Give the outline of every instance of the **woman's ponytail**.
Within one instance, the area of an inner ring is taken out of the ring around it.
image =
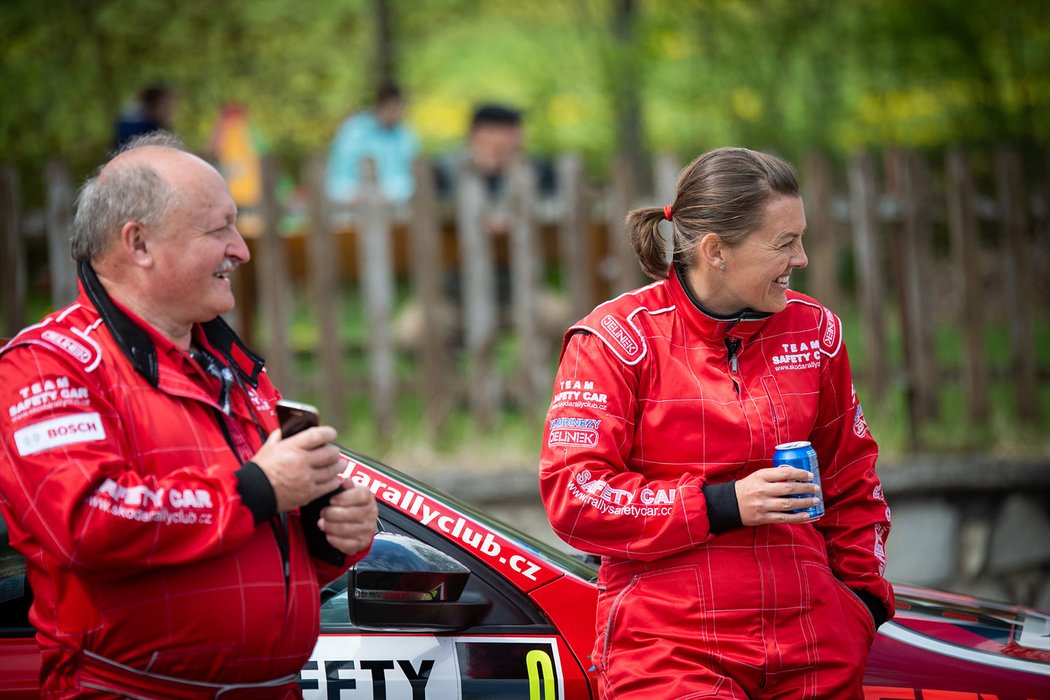
[[[626,216],[626,226],[630,241],[644,273],[651,278],[658,280],[667,278],[670,261],[668,254],[666,239],[659,229],[660,221],[665,220],[665,209],[656,207],[645,207],[632,210]]]

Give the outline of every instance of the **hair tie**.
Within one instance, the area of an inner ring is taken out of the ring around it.
[[[663,208],[663,216],[664,220],[671,221],[672,219],[673,208],[672,205],[665,205]]]

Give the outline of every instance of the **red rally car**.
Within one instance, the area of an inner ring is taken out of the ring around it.
[[[344,476],[373,491],[380,506],[379,534],[369,556],[321,593],[321,637],[299,680],[306,698],[417,700],[484,699],[573,700],[598,697],[595,674],[588,657],[594,640],[596,564],[551,548],[449,496],[374,460],[343,450],[347,464]],[[865,700],[1050,700],[1050,613],[909,586],[896,586],[898,616],[879,630],[866,674]],[[20,556],[8,547],[5,525],[0,530],[0,699],[37,697],[39,655],[26,616],[31,597]]]

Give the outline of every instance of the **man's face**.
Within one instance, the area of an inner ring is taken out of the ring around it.
[[[480,124],[471,131],[471,157],[476,167],[483,172],[490,173],[500,172],[508,168],[515,157],[521,151],[523,144],[523,131],[521,125],[507,124]]]
[[[376,104],[374,114],[377,122],[385,128],[390,129],[398,124],[402,118],[404,107],[404,103],[401,98],[393,97],[389,97]]]
[[[249,261],[250,255],[247,246],[236,226],[237,210],[225,181],[215,170],[202,161],[187,161],[171,181],[179,194],[164,221],[148,233],[150,248],[154,261],[148,284],[150,298],[160,311],[177,323],[186,325],[209,321],[233,309],[235,303],[230,277],[237,265]]]

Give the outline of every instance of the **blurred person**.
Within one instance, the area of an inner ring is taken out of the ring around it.
[[[261,233],[263,226],[261,213],[262,197],[262,166],[261,155],[265,147],[248,117],[247,106],[232,101],[223,107],[210,140],[210,157],[226,181],[238,212],[238,226],[242,233],[250,237]]]
[[[114,150],[119,150],[134,137],[160,130],[171,131],[176,103],[176,93],[168,86],[161,83],[144,87],[138,94],[133,104],[119,116],[116,127]]]
[[[363,159],[370,158],[375,163],[379,188],[385,198],[392,203],[399,205],[407,203],[414,191],[413,162],[419,151],[418,139],[412,129],[403,122],[404,98],[398,85],[387,83],[378,88],[372,109],[354,114],[341,124],[335,136],[328,155],[326,189],[330,200],[343,203],[352,203],[358,195],[361,177],[360,168]]]
[[[512,284],[507,240],[512,224],[510,209],[510,177],[512,166],[521,159],[526,159],[534,171],[537,195],[542,199],[549,199],[555,195],[555,170],[548,159],[527,155],[525,147],[522,111],[510,106],[496,103],[485,103],[475,107],[464,145],[438,158],[434,165],[435,183],[439,199],[446,206],[456,206],[461,179],[473,174],[481,179],[484,196],[481,213],[483,229],[494,237],[496,246],[501,252],[496,252],[495,293],[500,309],[500,322],[505,328],[511,325]],[[558,337],[570,319],[567,304],[562,297],[546,289],[540,289],[537,301],[537,318],[541,332],[550,337]],[[461,334],[462,320],[453,308],[463,295],[459,271],[454,269],[445,276],[444,284],[448,305],[438,307],[439,323],[449,329],[448,334],[455,343]],[[422,340],[423,326],[422,310],[417,304],[409,304],[395,323],[395,335],[399,344],[417,347]]]
[[[435,163],[435,179],[439,197],[448,201],[454,201],[457,195],[459,181],[466,171],[481,177],[486,198],[486,229],[491,233],[499,235],[508,233],[510,223],[507,210],[508,181],[511,168],[518,158],[525,157],[523,116],[521,111],[513,107],[496,103],[486,103],[475,108],[470,123],[465,146],[444,155]],[[528,159],[535,171],[538,194],[542,197],[553,196],[555,188],[554,169],[548,160],[530,156]]]
[[[313,427],[284,440],[274,410],[280,394],[270,383],[261,359],[247,349],[221,317],[235,306],[230,277],[250,256],[236,225],[237,210],[222,176],[167,132],[134,139],[84,184],[77,200],[71,249],[78,265],[80,298],[22,331],[0,350],[0,436],[0,505],[13,547],[23,554],[35,599],[29,614],[42,652],[41,685],[44,697],[300,698],[296,681],[318,638],[319,589],[365,555],[375,532],[377,511],[372,493],[339,479],[341,464],[333,427]]]
[[[602,304],[566,332],[541,451],[541,494],[554,531],[572,547],[601,556],[594,662],[603,698],[678,697],[821,700],[863,697],[862,677],[877,627],[894,614],[893,592],[883,575],[890,516],[876,471],[877,450],[854,390],[840,320],[816,300],[788,289],[792,273],[808,264],[802,241],[806,221],[795,171],[780,158],[741,148],[722,148],[701,155],[681,172],[673,204],[630,211],[625,224],[643,269],[655,282]],[[796,441],[810,441],[819,458],[820,487],[806,470],[773,463],[775,446]],[[664,219],[674,229],[671,262],[659,226]],[[823,498],[823,517],[802,512]]]

